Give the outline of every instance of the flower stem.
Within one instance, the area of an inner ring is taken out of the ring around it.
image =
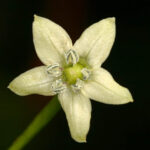
[[[60,109],[61,108],[57,98],[57,96],[55,96],[43,109],[34,119],[31,123],[26,129],[14,142],[8,149],[9,150],[20,150],[29,142],[30,142],[35,135],[49,122],[51,121],[56,114]]]

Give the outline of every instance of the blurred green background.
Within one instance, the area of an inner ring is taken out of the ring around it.
[[[131,104],[116,106],[102,104],[92,101],[92,117],[90,131],[87,138],[87,144],[80,144],[75,142],[71,139],[64,113],[62,109],[57,115],[50,124],[48,124],[23,150],[54,150],[58,149],[69,150],[118,150],[126,150],[139,148],[143,149],[150,148],[150,100],[149,95],[150,73],[149,75],[150,65],[150,14],[148,0],[136,1],[120,1],[82,0],[1,0],[0,3],[0,150],[6,150],[7,148],[13,141],[28,125],[40,110],[47,104],[51,97],[47,97],[34,95],[25,97],[21,97],[16,95],[7,89],[7,86],[12,79],[25,71],[41,64],[35,53],[32,37],[32,30],[33,14],[35,14],[51,19],[65,28],[73,40],[74,41],[78,38],[84,29],[90,25],[104,18],[115,16],[116,18],[117,30],[116,40],[112,50],[111,54],[107,60],[103,65],[103,67],[110,71],[117,82],[129,88],[134,98],[135,102]]]

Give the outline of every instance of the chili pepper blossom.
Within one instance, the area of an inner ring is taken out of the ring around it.
[[[62,27],[48,19],[41,17],[35,15],[33,25],[33,39],[35,47],[36,52],[39,58],[43,62],[43,66],[36,67],[23,73],[17,77],[9,84],[8,88],[12,90],[15,93],[21,96],[24,96],[32,94],[38,94],[48,96],[52,96],[58,94],[58,98],[61,105],[66,115],[71,135],[74,140],[78,142],[86,142],[86,137],[89,130],[90,125],[91,113],[91,104],[90,99],[107,104],[113,104],[115,105],[128,103],[133,101],[132,97],[128,89],[120,85],[116,82],[108,71],[101,67],[103,63],[107,58],[110,53],[115,37],[115,17],[104,19],[94,24],[89,27],[84,31],[79,39],[73,45],[71,40],[68,34]]]

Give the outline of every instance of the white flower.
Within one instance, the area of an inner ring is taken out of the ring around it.
[[[94,24],[88,28],[84,31],[79,39],[72,46],[72,41],[64,29],[58,25],[51,21],[45,18],[35,16],[35,19],[33,23],[33,38],[36,52],[41,61],[46,65],[44,66],[36,67],[20,75],[11,82],[9,86],[10,89],[17,94],[23,96],[31,94],[37,94],[44,95],[48,96],[58,94],[58,98],[62,107],[65,112],[68,122],[72,138],[78,142],[86,142],[86,137],[89,130],[90,125],[91,111],[91,106],[90,99],[96,100],[96,101],[108,104],[124,104],[133,101],[132,97],[128,89],[123,87],[114,81],[114,80],[110,73],[103,68],[101,66],[108,56],[112,47],[115,37],[115,18],[107,18],[100,21]]]

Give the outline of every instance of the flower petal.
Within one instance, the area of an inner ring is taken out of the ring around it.
[[[40,59],[44,64],[49,65],[53,63],[57,63],[61,64],[62,62],[62,55],[64,55],[64,52],[72,48],[72,42],[70,38],[64,29],[60,26],[49,20],[45,18],[41,17],[35,15],[35,18],[33,24],[33,38],[35,47],[37,54]]]
[[[71,134],[72,137],[75,141],[80,142],[86,142],[86,137],[89,130],[90,125],[91,111],[91,104],[89,99],[80,93],[72,93],[71,91],[67,90],[67,91],[61,94],[59,94],[59,100],[66,114],[66,118],[67,118]]]
[[[17,77],[9,84],[8,88],[18,95],[23,96],[33,94],[38,94],[47,96],[54,95],[51,89],[51,84],[53,80],[48,74],[46,70],[46,66],[39,66],[41,67],[37,67],[23,73]]]
[[[108,56],[114,42],[115,36],[115,18],[106,18],[92,25],[84,31],[79,39],[75,42],[74,47],[73,49],[77,50],[77,51],[80,56],[85,58],[86,57],[89,64],[89,65],[93,66],[97,65],[100,66],[105,60]]]
[[[103,103],[110,104],[122,104],[130,102],[134,102],[133,101],[132,97],[128,89],[120,85],[116,82],[115,82],[113,78],[109,72],[102,68],[95,70],[94,72],[93,70],[93,74],[90,79],[94,81],[89,81],[84,87],[83,93],[84,92],[92,99]]]

